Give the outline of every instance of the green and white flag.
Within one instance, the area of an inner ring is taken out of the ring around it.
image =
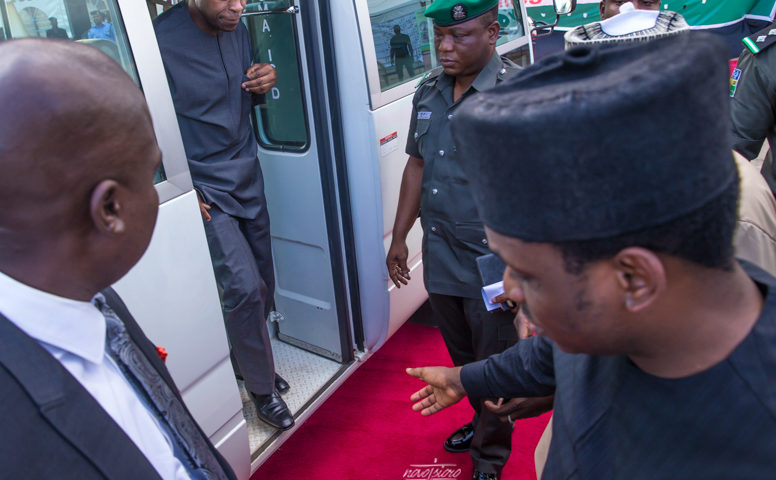
[[[717,28],[736,23],[746,18],[768,21],[772,20],[776,6],[776,0],[663,0],[660,10],[670,10],[680,13],[692,28]],[[577,0],[577,8],[573,13],[561,17],[559,29],[568,29],[584,24],[600,20],[599,7],[600,0]],[[555,17],[552,0],[524,0],[528,15],[537,21],[553,22]]]

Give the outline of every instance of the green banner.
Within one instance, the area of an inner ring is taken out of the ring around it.
[[[746,16],[766,20],[770,19],[776,4],[776,0],[663,0],[661,9],[670,10],[681,13],[691,26],[706,27],[721,26],[737,22]],[[571,28],[584,24],[600,20],[599,5],[599,0],[578,0],[576,9],[572,14],[564,16],[560,19],[559,28]],[[555,17],[551,0],[525,0],[528,15],[536,21],[553,22]]]

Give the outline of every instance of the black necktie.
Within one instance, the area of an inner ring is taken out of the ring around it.
[[[147,407],[156,417],[160,426],[164,429],[173,444],[174,455],[187,469],[193,479],[210,480],[219,480],[228,478],[194,422],[168,384],[159,374],[128,334],[123,323],[112,309],[106,304],[103,296],[99,293],[93,300],[95,305],[102,313],[106,320],[106,350]]]

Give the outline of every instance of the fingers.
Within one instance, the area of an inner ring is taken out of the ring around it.
[[[394,274],[393,273],[390,277],[396,287],[397,288],[401,288],[402,284],[404,285],[408,284],[408,281],[403,277],[398,276]]]
[[[407,267],[405,259],[389,257],[386,262],[389,276],[397,288],[401,288],[402,284],[407,285],[409,280],[411,280],[410,272]]]
[[[197,193],[198,197],[198,200],[202,218],[204,220],[209,222],[211,220],[211,216],[208,211],[209,209],[210,211],[211,206],[207,204],[203,201],[199,195],[199,193]]]
[[[409,271],[404,271],[397,265],[389,266],[389,276],[397,288],[401,288],[401,285],[407,285],[409,280],[411,280],[410,276]]]
[[[432,385],[426,385],[421,389],[411,395],[410,400],[414,402],[418,402],[429,397],[433,397],[434,391]],[[416,378],[423,380],[424,368],[406,368],[406,373]],[[429,406],[429,404],[425,404],[416,409],[414,404],[413,410],[417,411],[421,409]],[[435,398],[433,401],[436,402]]]
[[[411,395],[410,400],[415,403],[411,407],[413,411],[420,412],[423,416],[431,415],[445,408],[439,404],[434,393],[434,389],[430,386],[427,386]]]
[[[264,63],[257,63],[252,65],[247,69],[246,74],[249,78],[253,79],[257,78],[261,76],[271,75],[275,71],[274,67],[270,64]]]
[[[248,82],[244,82],[241,87],[247,92],[257,94],[262,94],[266,93],[271,89],[274,84],[274,82],[271,83],[265,80],[259,79]]]
[[[495,304],[498,303],[502,303],[504,302],[509,298],[503,293],[492,298],[490,301]]]
[[[432,389],[432,393],[425,397],[421,400],[412,405],[412,410],[417,412],[418,411],[424,416],[432,415],[440,411],[445,408],[445,407],[438,403]],[[414,397],[422,392],[421,391],[415,393],[413,396]]]
[[[242,88],[247,92],[260,94],[267,93],[275,84],[277,80],[277,73],[275,69],[272,65],[264,63],[259,64],[255,64],[248,68],[246,75],[252,80],[242,83]]]
[[[421,405],[421,408],[416,408],[413,404],[413,410],[417,411],[423,408],[425,408],[436,402],[434,394],[433,388],[429,386],[426,386],[411,395],[410,399],[412,402],[416,402],[416,405]]]
[[[490,412],[498,416],[500,421],[504,423],[508,423],[514,425],[515,419],[512,418],[512,414],[515,409],[513,405],[511,405],[509,401],[505,404],[503,404],[503,398],[500,398],[498,403],[495,403],[490,400],[485,400],[483,404]]]
[[[439,403],[435,403],[428,408],[424,409],[421,411],[421,415],[425,416],[429,416],[434,414],[444,409],[445,407],[440,405]]]
[[[206,205],[205,205],[201,207],[201,213],[203,220],[209,222],[212,218],[208,211],[210,207]]]
[[[505,406],[501,404],[502,400],[497,404],[490,400],[485,400],[484,403],[485,407],[491,412],[495,414],[500,416],[509,413],[510,409],[508,405]]]

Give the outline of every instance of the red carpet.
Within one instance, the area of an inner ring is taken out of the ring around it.
[[[422,387],[422,383],[403,372],[407,366],[452,365],[439,333],[435,328],[408,322],[374,355],[347,380],[253,476],[251,480],[341,479],[346,480],[403,480],[444,478],[469,480],[473,471],[469,454],[451,454],[442,448],[443,440],[458,427],[471,420],[472,409],[466,400],[431,417],[423,417],[410,409],[409,395]],[[549,413],[541,417],[519,421],[516,426],[513,442],[513,453],[502,474],[504,480],[535,480],[533,456],[535,446],[549,418]]]

